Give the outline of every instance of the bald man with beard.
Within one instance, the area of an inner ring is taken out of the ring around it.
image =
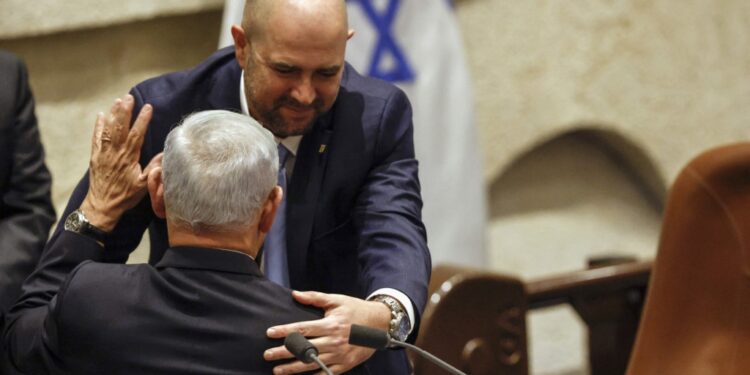
[[[372,374],[407,374],[411,371],[405,353],[400,350],[377,351],[347,345],[351,323],[386,329],[395,339],[414,341],[426,300],[431,264],[421,212],[422,205],[417,164],[414,154],[411,104],[403,92],[389,83],[362,76],[344,61],[347,40],[351,39],[344,0],[247,0],[242,24],[231,26],[235,46],[219,50],[196,67],[147,80],[132,88],[136,112],[147,103],[153,104],[153,119],[142,148],[140,164],[144,166],[163,149],[165,137],[187,115],[198,110],[223,109],[249,115],[276,136],[282,161],[278,182],[287,189],[278,216],[258,258],[267,277],[298,292],[292,293],[297,302],[325,310],[325,318],[269,327],[268,338],[281,338],[291,331],[302,331],[321,350],[320,358],[337,373],[343,373],[364,362],[364,367]],[[108,262],[124,262],[148,227],[151,242],[151,264],[158,263],[168,246],[166,226],[144,199],[124,215],[105,238]],[[81,206],[89,186],[86,176],[73,193],[63,218]],[[301,373],[315,367],[297,361],[274,367],[277,374]],[[265,351],[265,358],[270,361],[293,357],[280,345]]]

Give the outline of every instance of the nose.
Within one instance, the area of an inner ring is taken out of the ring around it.
[[[291,92],[291,97],[303,106],[307,106],[312,105],[316,97],[316,93],[311,81],[310,77],[303,77],[293,88]]]

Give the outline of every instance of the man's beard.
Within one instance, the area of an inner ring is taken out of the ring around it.
[[[323,102],[320,98],[316,98],[311,105],[307,106],[303,105],[291,97],[284,95],[278,99],[273,103],[273,107],[268,111],[258,107],[258,112],[259,120],[263,125],[267,129],[279,138],[285,138],[291,136],[304,135],[309,133],[312,129],[315,122],[325,111]],[[313,115],[309,122],[300,128],[287,123],[281,114],[280,109],[285,106],[297,109],[313,109]]]

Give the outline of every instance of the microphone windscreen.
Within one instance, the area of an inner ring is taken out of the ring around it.
[[[292,332],[286,336],[284,343],[285,347],[299,360],[305,363],[309,363],[313,361],[313,360],[309,353],[311,349],[316,356],[318,352],[314,345],[301,334],[298,332]]]
[[[349,343],[353,345],[367,347],[375,349],[383,349],[389,346],[390,340],[388,333],[384,331],[370,327],[352,324],[349,339]]]

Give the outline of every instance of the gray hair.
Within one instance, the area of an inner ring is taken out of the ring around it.
[[[168,220],[174,223],[188,225],[195,233],[204,230],[218,231],[233,230],[250,224],[277,183],[278,160],[277,145],[272,134],[248,116],[222,110],[211,110],[192,114],[183,120],[181,125],[172,130],[166,139],[162,164],[164,188],[164,199]]]

